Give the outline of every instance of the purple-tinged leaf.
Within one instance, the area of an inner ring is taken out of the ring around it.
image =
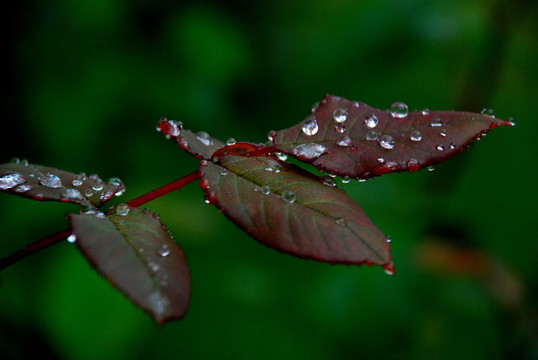
[[[76,243],[83,254],[99,273],[136,305],[150,314],[159,326],[169,320],[182,318],[188,308],[190,295],[190,276],[184,254],[158,219],[148,212],[122,204],[111,210],[107,216],[102,214],[84,215],[69,215],[74,237],[70,239]]]
[[[124,184],[117,178],[112,178],[107,181],[100,179],[98,175],[94,174],[87,176],[83,173],[78,174],[40,165],[30,164],[26,161],[17,161],[0,165],[0,190],[16,195],[40,201],[56,201],[74,203],[83,206],[92,206],[99,207],[115,195],[121,195],[125,190]]]
[[[464,112],[442,111],[432,111],[428,110],[409,112],[405,103],[394,103],[390,111],[383,111],[358,102],[354,102],[332,95],[327,95],[313,112],[301,123],[288,129],[273,132],[273,144],[277,150],[333,174],[358,178],[366,178],[396,171],[415,171],[427,166],[441,162],[464,150],[475,138],[479,138],[488,130],[495,127],[514,124],[486,115]]]
[[[253,238],[267,246],[295,256],[336,264],[376,264],[384,266],[388,271],[393,271],[389,246],[387,239],[370,220],[356,202],[335,186],[333,179],[326,177],[318,177],[292,164],[269,157],[226,156],[219,158],[219,163],[205,162],[200,169],[202,175],[200,185],[206,194],[206,201],[214,204],[233,222]]]
[[[177,143],[183,150],[200,159],[210,160],[214,152],[226,145],[226,144],[219,140],[211,137],[208,133],[202,131],[195,133],[182,128],[182,123],[172,120],[168,120],[165,118],[161,118],[157,125],[157,129],[163,133],[166,137],[175,139]]]

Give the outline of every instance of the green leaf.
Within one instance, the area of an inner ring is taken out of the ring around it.
[[[106,216],[101,213],[94,214],[68,215],[78,247],[83,254],[99,273],[136,305],[150,314],[159,326],[168,320],[182,318],[188,308],[190,293],[190,276],[184,254],[158,219],[148,212],[121,204]]]

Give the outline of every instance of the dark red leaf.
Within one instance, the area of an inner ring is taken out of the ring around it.
[[[92,206],[99,207],[113,196],[122,194],[125,190],[124,184],[117,178],[112,178],[107,181],[100,179],[98,175],[94,174],[87,176],[83,173],[78,174],[40,165],[30,164],[26,161],[17,161],[0,165],[0,190],[16,195],[41,201],[47,200],[73,203],[85,206]]]
[[[444,161],[466,148],[474,139],[478,138],[491,128],[512,124],[487,115],[463,112],[425,110],[408,113],[406,104],[396,102],[389,112],[373,108],[363,103],[355,102],[331,95],[327,95],[309,117],[299,124],[290,128],[273,133],[272,140],[277,150],[301,160],[312,164],[320,169],[337,175],[364,178],[397,171],[412,171]]]
[[[320,178],[291,164],[269,157],[224,156],[219,159],[219,165],[208,161],[200,169],[202,176],[200,184],[206,195],[206,201],[214,204],[233,222],[252,237],[269,247],[300,257],[336,264],[373,264],[384,265],[389,271],[393,270],[389,246],[387,239],[370,220],[359,206],[341,190],[334,186],[334,180],[328,177]]]
[[[101,213],[93,214],[69,215],[69,217],[76,243],[83,254],[99,273],[135,304],[150,314],[158,325],[162,325],[165,321],[183,317],[189,305],[190,289],[190,275],[184,255],[181,249],[174,241],[159,220],[149,213],[136,208],[132,208],[122,204],[117,207],[107,216]]]
[[[173,120],[169,120],[163,118],[158,122],[157,127],[166,137],[175,139],[178,144],[182,149],[198,158],[209,160],[215,151],[227,145],[215,138],[213,138],[207,133],[202,131],[197,133],[196,134],[188,130],[182,128],[182,123]]]

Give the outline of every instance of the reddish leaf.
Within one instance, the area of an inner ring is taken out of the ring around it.
[[[83,173],[77,174],[41,165],[29,164],[25,161],[18,161],[0,165],[0,189],[9,193],[23,197],[34,199],[38,201],[46,200],[75,203],[84,206],[93,206],[98,207],[110,199],[113,195],[120,195],[124,192],[125,188],[124,184],[117,178],[112,178],[105,182],[95,174],[87,176]]]
[[[101,213],[90,215],[68,215],[77,244],[80,250],[97,271],[135,304],[150,314],[159,326],[168,320],[182,318],[188,308],[190,293],[190,275],[184,255],[181,249],[173,240],[160,221],[149,213],[136,208],[130,208],[123,204],[116,208],[116,212],[106,216]]]
[[[182,128],[182,123],[172,120],[167,120],[166,118],[162,118],[157,125],[157,129],[162,132],[166,137],[175,139],[178,144],[182,149],[198,158],[209,160],[215,151],[227,145],[215,138],[213,138],[207,133],[202,131],[197,133],[196,134],[188,130]]]
[[[331,95],[327,95],[309,117],[299,124],[290,128],[273,133],[272,140],[277,150],[312,164],[322,170],[338,175],[365,178],[395,171],[416,171],[423,167],[442,162],[463,150],[474,138],[478,138],[491,128],[514,124],[485,115],[463,112],[441,111],[415,111],[407,114],[407,106],[402,103],[395,103],[389,112],[373,108],[363,103],[355,102]]]
[[[388,271],[393,271],[389,246],[386,238],[374,225],[359,206],[341,190],[334,186],[334,181],[328,177],[320,178],[291,164],[267,157],[225,156],[219,159],[219,164],[204,162],[200,169],[202,176],[200,184],[206,195],[207,202],[213,203],[233,222],[252,237],[269,247],[300,257],[337,264],[375,264],[384,265]]]

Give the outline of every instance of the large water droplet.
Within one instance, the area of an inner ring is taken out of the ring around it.
[[[24,176],[18,173],[8,173],[0,177],[0,188],[1,190],[5,190],[10,189],[16,186],[25,182]]]
[[[408,106],[405,103],[401,102],[396,102],[391,105],[390,112],[392,117],[399,118],[403,118],[407,116],[409,112]]]
[[[341,137],[340,138],[336,143],[338,146],[347,147],[351,145],[352,145],[352,140],[348,137],[350,136],[345,135]]]
[[[410,139],[413,141],[418,142],[422,140],[422,135],[420,131],[416,130],[410,134]]]
[[[328,152],[328,149],[324,146],[320,144],[314,143],[308,143],[302,144],[294,148],[291,152],[292,155],[302,160],[314,160],[318,158],[322,155]]]
[[[312,118],[312,119],[305,121],[302,126],[302,130],[305,135],[310,136],[314,135],[318,132],[319,128],[318,124],[315,118]]]
[[[127,204],[123,203],[121,204],[119,204],[116,208],[116,215],[123,216],[125,216],[129,214],[130,208]]]
[[[77,239],[77,238],[75,234],[72,234],[67,237],[67,241],[70,243],[75,243]]]
[[[212,140],[210,136],[207,132],[203,131],[199,131],[201,132],[196,133],[196,137],[203,145],[208,146],[212,145]]]
[[[431,122],[431,124],[430,122],[431,127],[436,127],[443,126],[443,123],[441,119],[439,118],[434,118]]]
[[[294,192],[290,190],[285,190],[280,196],[283,201],[287,203],[294,203],[296,199],[296,196]]]
[[[370,131],[366,133],[365,138],[365,139],[369,141],[373,141],[378,139],[378,136],[376,132],[374,131]]]
[[[390,150],[394,148],[395,144],[393,137],[389,135],[384,135],[380,138],[380,142],[379,142],[381,146],[382,147],[386,149]]]
[[[378,119],[376,115],[375,114],[371,114],[363,121],[365,121],[365,125],[369,128],[375,128],[378,124]]]
[[[346,112],[348,111],[342,108],[338,108],[333,111],[333,119],[338,123],[342,123],[346,121],[348,113]]]
[[[58,188],[62,186],[62,185],[61,181],[59,177],[53,174],[48,173],[40,177],[39,182],[41,185],[52,188]]]

